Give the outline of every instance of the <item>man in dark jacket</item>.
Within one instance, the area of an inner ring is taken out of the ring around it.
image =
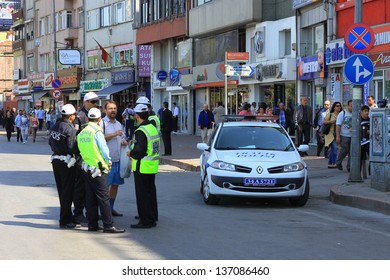
[[[213,127],[215,122],[213,113],[209,110],[208,104],[204,104],[204,108],[200,113],[198,117],[198,126],[200,127],[201,131],[201,135],[203,143],[208,143],[208,141],[211,135]]]
[[[168,109],[168,102],[163,102],[163,110],[161,114],[161,136],[163,140],[164,144],[164,152],[163,156],[169,156],[172,154],[171,141],[171,135],[173,124],[173,116],[172,112]]]
[[[308,105],[308,101],[306,96],[301,96],[301,104],[296,108],[294,121],[295,119],[295,125],[297,129],[297,144],[298,146],[302,144],[308,144],[310,140],[310,132],[312,125],[312,108]],[[301,155],[307,155],[306,151]]]

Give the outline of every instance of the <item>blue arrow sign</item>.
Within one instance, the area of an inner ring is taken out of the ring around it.
[[[234,66],[228,65],[227,74],[229,76],[243,76],[247,77],[252,76],[255,71],[255,70],[252,66],[248,65],[232,65]]]
[[[362,85],[372,79],[374,72],[374,66],[371,60],[365,55],[361,55],[357,54],[359,55],[354,55],[347,59],[345,63],[344,69],[344,73],[347,79],[353,84],[358,85]]]

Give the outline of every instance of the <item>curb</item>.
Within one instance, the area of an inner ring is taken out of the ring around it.
[[[174,166],[185,170],[195,172],[200,171],[200,166],[198,165],[194,165],[194,160],[176,160],[165,158],[160,157],[160,164],[165,164]]]
[[[390,205],[388,202],[381,200],[377,198],[365,196],[354,194],[349,194],[346,192],[341,190],[344,186],[344,188],[350,184],[344,184],[340,185],[336,185],[331,188],[330,193],[329,200],[333,203],[351,207],[382,213],[390,216]]]

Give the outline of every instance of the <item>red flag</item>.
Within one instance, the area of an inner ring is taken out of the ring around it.
[[[97,44],[99,47],[101,51],[101,56],[104,63],[106,63],[108,58],[109,54],[98,42],[94,39]]]

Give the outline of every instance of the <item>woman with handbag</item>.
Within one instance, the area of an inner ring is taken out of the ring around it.
[[[342,106],[340,102],[336,101],[337,102],[334,102],[331,108],[329,113],[324,117],[323,124],[326,125],[330,125],[329,133],[328,133],[324,135],[325,143],[325,147],[330,147],[330,150],[328,162],[328,168],[336,168],[336,162],[338,150],[336,142],[335,132],[337,116],[341,112],[342,108]]]
[[[31,133],[28,134],[32,134],[33,140],[34,143],[36,139],[37,130],[39,125],[38,117],[37,119],[36,114],[37,113],[33,112],[30,118],[30,128],[28,129],[31,129]]]

